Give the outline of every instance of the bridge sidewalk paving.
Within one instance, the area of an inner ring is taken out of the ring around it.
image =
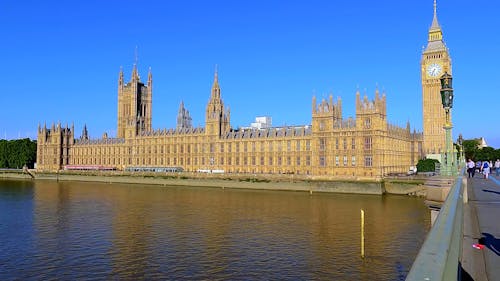
[[[476,281],[481,280],[500,280],[500,177],[496,177],[491,175],[489,179],[484,179],[482,174],[476,174],[474,178],[467,178],[467,192],[469,201],[464,207],[464,226],[463,230],[464,234],[462,256],[462,267],[465,271],[464,275]],[[471,245],[479,243],[485,246],[482,250],[475,249]]]

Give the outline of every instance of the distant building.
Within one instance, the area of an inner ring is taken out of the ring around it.
[[[479,137],[481,138],[474,139],[477,143],[477,148],[481,149],[485,147],[488,147],[486,140],[485,141],[484,137]]]
[[[260,116],[262,117],[257,117],[255,118],[255,122],[250,123],[250,127],[244,127],[244,129],[262,129],[271,128],[272,126],[272,118],[268,116]]]
[[[177,118],[177,127],[176,125],[177,130],[188,129],[192,128],[192,119],[190,115],[188,110],[184,108],[184,104],[181,100],[181,103],[179,107]]]

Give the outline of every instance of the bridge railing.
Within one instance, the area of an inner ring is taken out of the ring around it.
[[[466,179],[462,181],[463,169],[456,179],[446,199],[441,208],[438,216],[418,254],[406,279],[407,281],[426,280],[458,280],[460,268],[460,262],[463,234],[462,228],[463,224],[464,190],[465,191]]]

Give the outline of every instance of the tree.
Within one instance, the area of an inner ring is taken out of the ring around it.
[[[36,154],[37,148],[36,141],[32,141],[28,138],[23,139],[13,140],[0,140],[0,168],[22,168],[25,164],[29,168],[33,168],[36,161]]]
[[[417,166],[417,171],[420,172],[434,172],[436,163],[439,163],[439,161],[435,159],[422,159],[418,161]]]

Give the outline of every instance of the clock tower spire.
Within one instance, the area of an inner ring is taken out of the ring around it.
[[[423,147],[424,153],[429,154],[437,154],[443,152],[445,148],[445,132],[443,128],[445,121],[445,114],[441,104],[440,91],[440,82],[439,78],[446,72],[451,74],[451,59],[449,51],[444,42],[442,30],[437,17],[437,5],[436,0],[434,0],[434,11],[432,23],[428,31],[428,41],[421,58],[421,73],[422,91],[423,113],[423,136],[424,140]]]

